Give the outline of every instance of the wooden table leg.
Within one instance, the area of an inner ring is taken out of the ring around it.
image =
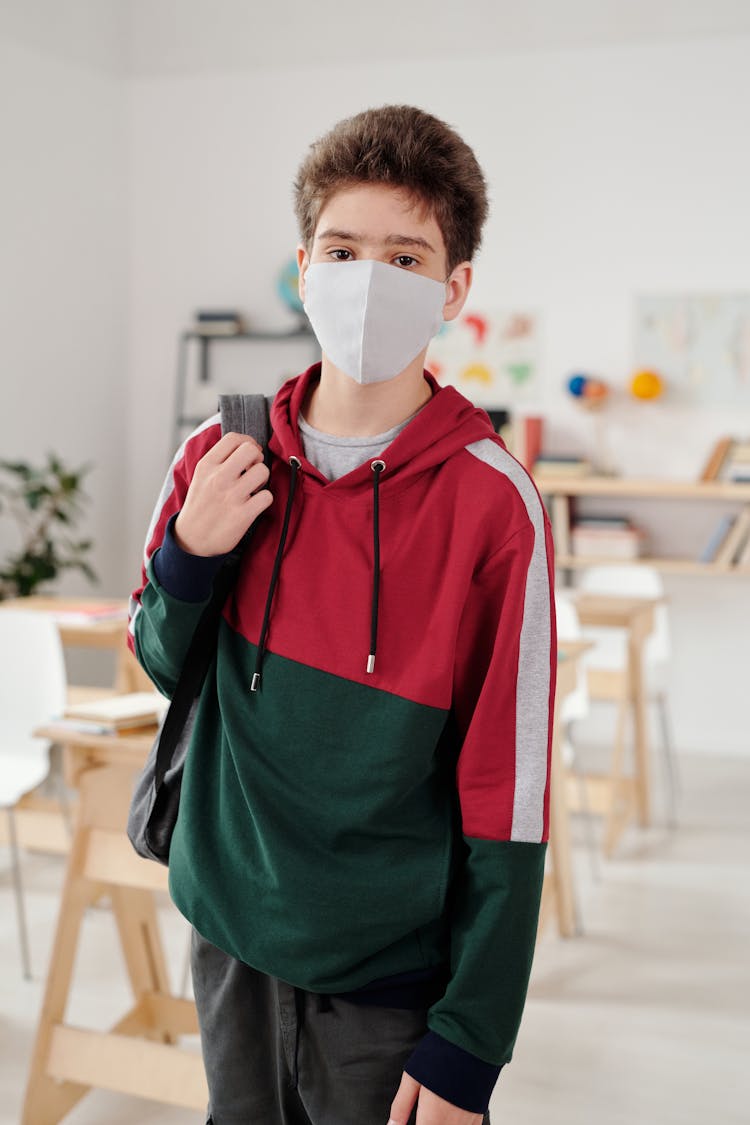
[[[632,710],[634,723],[635,781],[637,807],[639,822],[643,827],[650,823],[650,767],[647,724],[646,691],[644,680],[643,653],[645,642],[653,627],[653,609],[640,614],[630,634],[629,643],[629,677],[631,688]]]
[[[561,699],[575,684],[575,669],[565,667],[558,672],[558,689],[556,693],[551,761],[549,824],[549,837],[548,848],[552,870],[545,877],[538,932],[542,933],[552,904],[556,912],[559,932],[564,938],[576,934],[576,915],[572,865],[572,854],[566,792],[566,782],[561,753],[561,729],[559,717]]]
[[[85,830],[87,809],[83,798],[79,803],[75,830],[65,879],[43,1002],[29,1075],[21,1125],[56,1125],[88,1090],[88,1086],[67,1082],[58,1082],[47,1074],[47,1063],[54,1027],[64,1021],[81,925],[86,907],[99,896],[101,888],[84,877],[85,856],[87,845]]]
[[[571,862],[571,845],[568,812],[565,797],[565,777],[559,753],[553,753],[551,773],[549,850],[552,864],[552,877],[559,932],[562,937],[574,936],[576,929],[574,892]]]
[[[171,1045],[179,1036],[198,1034],[194,1003],[170,996],[167,970],[158,930],[153,891],[166,888],[166,869],[137,857],[123,834],[132,781],[132,769],[110,766],[82,769],[77,773],[80,801],[25,1100],[21,1125],[56,1125],[92,1087],[107,1088],[198,1110],[206,1107],[207,1089],[200,1055]],[[64,1021],[83,915],[87,905],[105,893],[111,898],[136,1004],[107,1032],[67,1026]]]
[[[127,646],[125,633],[123,632],[122,644],[117,650],[115,678],[115,691],[122,693],[146,691],[154,691],[154,686]]]

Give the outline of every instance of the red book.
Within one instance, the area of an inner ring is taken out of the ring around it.
[[[542,449],[543,427],[543,418],[539,416],[527,416],[517,419],[515,424],[517,428],[515,438],[515,456],[530,473]]]

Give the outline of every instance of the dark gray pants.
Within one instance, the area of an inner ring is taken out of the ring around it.
[[[193,983],[210,1098],[210,1121],[215,1125],[387,1125],[391,1103],[400,1084],[404,1064],[427,1028],[425,1009],[412,1010],[362,1005],[310,993],[257,971],[221,952],[194,932],[192,950]]]

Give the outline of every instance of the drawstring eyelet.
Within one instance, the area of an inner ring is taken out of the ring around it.
[[[386,467],[386,463],[382,460],[374,460],[371,464],[371,469],[376,475],[383,471],[385,471]]]
[[[291,455],[289,459],[289,465],[298,470],[301,468],[301,461],[295,455]]]

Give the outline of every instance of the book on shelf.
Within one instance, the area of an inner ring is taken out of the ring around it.
[[[235,310],[198,310],[195,315],[192,328],[195,333],[203,335],[236,335],[245,331],[245,323],[241,314]]]
[[[724,478],[733,483],[750,483],[750,441],[742,440],[734,440],[727,455],[723,473]]]
[[[705,482],[717,480],[731,448],[733,444],[733,439],[729,436],[724,436],[717,440],[710,453],[700,477],[700,481]]]
[[[744,439],[734,439],[730,437],[723,437],[717,441],[709,457],[701,477],[701,481],[722,481],[734,483],[750,483],[750,440]]]
[[[84,601],[77,602],[66,599],[59,609],[55,608],[50,611],[52,618],[58,625],[67,626],[82,626],[110,621],[126,620],[128,615],[128,607],[121,602],[104,602]]]
[[[729,566],[737,561],[744,547],[746,540],[750,534],[750,506],[742,509],[738,515],[734,518],[724,540],[718,549],[713,560],[716,565],[723,566]]]
[[[591,473],[592,466],[588,459],[573,455],[564,455],[540,454],[536,459],[533,465],[533,474],[540,477],[556,475],[563,476],[585,476]]]
[[[125,730],[142,728],[157,724],[165,714],[170,702],[157,692],[146,691],[115,695],[102,699],[71,705],[65,708],[62,719],[63,724],[89,733],[117,733]]]
[[[244,330],[241,324],[233,322],[223,322],[201,323],[196,322],[191,327],[191,331],[197,335],[206,336],[225,336],[240,335]]]
[[[750,536],[748,536],[743,547],[740,550],[736,558],[736,565],[742,567],[750,567]]]
[[[513,455],[530,472],[541,453],[543,437],[543,418],[539,416],[520,416],[513,419]]]
[[[735,517],[729,514],[722,516],[712,532],[698,560],[703,563],[710,563],[714,562],[720,550],[725,543],[732,527]]]
[[[735,462],[742,463],[746,465],[750,465],[750,440],[742,440],[733,442],[731,453],[731,459]]]
[[[607,559],[633,559],[643,555],[647,536],[641,529],[632,525],[624,526],[601,527],[583,526],[578,520],[572,528],[570,535],[571,553],[576,557],[587,557]]]
[[[576,518],[575,526],[579,528],[604,529],[625,529],[631,526],[630,520],[626,517],[613,515],[589,515]]]

